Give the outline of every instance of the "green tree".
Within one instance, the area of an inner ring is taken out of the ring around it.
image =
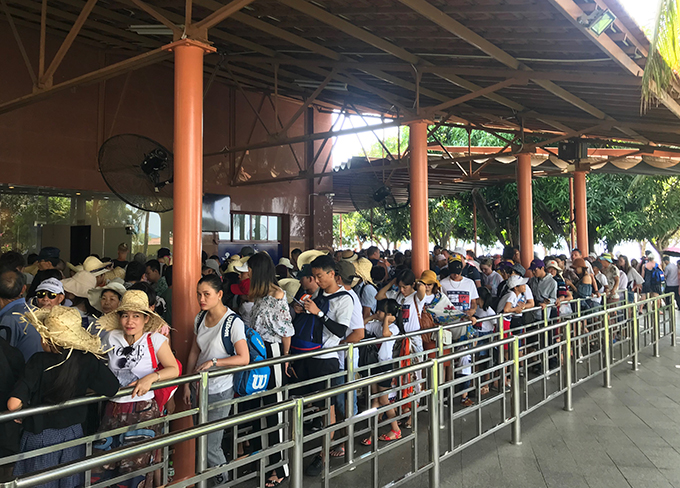
[[[667,93],[672,84],[680,67],[680,9],[679,0],[659,0],[659,10],[648,58],[645,67],[642,83],[642,100],[643,108],[648,108],[654,99],[656,93]]]

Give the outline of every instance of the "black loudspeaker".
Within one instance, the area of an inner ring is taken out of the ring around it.
[[[588,147],[587,143],[580,140],[569,140],[560,142],[558,148],[558,157],[563,160],[568,161],[572,161],[582,159],[586,159],[588,156]]]

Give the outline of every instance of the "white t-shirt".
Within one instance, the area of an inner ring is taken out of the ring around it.
[[[329,319],[340,324],[350,327],[352,322],[352,316],[354,312],[354,303],[352,298],[349,294],[345,294],[334,298],[329,301],[329,307],[327,315]],[[335,347],[340,344],[341,339],[331,332],[324,326],[322,333],[322,348],[325,349]],[[337,352],[323,353],[315,357],[319,359],[338,359],[339,356]],[[324,296],[327,297],[334,295],[324,292]],[[345,289],[340,289],[334,293],[342,293]]]
[[[455,281],[448,277],[441,281],[441,287],[443,292],[445,292],[453,307],[460,312],[467,312],[471,307],[472,300],[479,298],[476,285],[474,281],[468,278],[462,277],[461,281]]]
[[[678,286],[678,268],[677,264],[673,263],[669,263],[669,265],[665,268],[664,272],[666,280],[666,286]]]
[[[482,319],[496,315],[496,312],[490,307],[485,310],[480,307],[478,307],[475,312],[475,317]],[[495,329],[496,321],[494,320],[482,320],[477,323],[481,325],[481,332],[491,332]]]
[[[522,301],[528,301],[525,294],[521,294],[517,295],[511,290],[503,296],[499,302],[496,314],[502,314],[506,303],[510,303],[512,308],[514,308]],[[523,315],[520,313],[513,313],[509,316],[521,317]],[[529,290],[528,285],[526,288],[527,292]]]
[[[414,291],[411,295],[405,296],[400,293],[397,298],[397,300],[402,306],[402,317],[404,330],[406,333],[420,330],[420,323],[418,313],[416,306],[417,293]],[[423,351],[422,337],[420,336],[410,337],[412,353]]]
[[[379,351],[379,358],[380,362],[389,361],[393,360],[393,349],[396,338],[395,340],[384,341],[380,346]],[[377,320],[372,320],[365,325],[366,332],[378,338],[382,338],[383,325],[381,321]],[[396,323],[389,324],[389,329],[392,334],[392,337],[396,337],[400,332]]]
[[[355,330],[360,329],[364,329],[364,324],[363,320],[362,307],[358,295],[351,289],[346,291],[349,293],[353,300],[353,309],[349,327],[346,332],[345,337],[346,338]],[[346,355],[345,351],[339,351],[338,356],[341,371],[345,369],[345,361]],[[358,368],[358,354],[355,354],[355,368]]]
[[[435,296],[434,294],[430,295],[425,295],[423,299],[424,300],[420,300],[416,293],[416,301],[418,306],[418,310],[422,311],[423,309],[424,308],[428,306],[433,301]]]
[[[496,295],[499,284],[504,280],[496,271],[492,271],[489,275],[482,274],[482,281],[483,285],[490,289],[491,295],[494,296]]]
[[[628,282],[628,278],[626,274],[623,270],[619,269],[619,291],[623,291],[627,290]]]
[[[459,358],[458,361],[457,367],[461,367],[463,368],[456,373],[463,376],[471,375],[472,373],[471,363],[472,361],[471,355],[467,355]]]
[[[607,278],[604,273],[600,272],[595,277],[599,284],[598,289],[601,289],[600,294],[604,294],[606,289],[609,285]],[[602,297],[591,296],[591,300],[595,303],[602,303]]]
[[[239,315],[242,319],[243,323],[247,326],[250,326],[250,321],[252,310],[255,302],[243,302],[239,307]]]
[[[105,336],[106,349],[112,349],[108,352],[109,362],[109,368],[117,378],[121,387],[125,387],[155,371],[149,350],[147,336],[151,335],[151,340],[158,364],[158,352],[162,346],[168,339],[160,333],[144,333],[132,346],[126,341],[122,330],[112,330]],[[132,398],[130,395],[112,399],[112,401],[119,403],[146,401],[154,399],[154,392],[150,391],[143,395]]]
[[[197,332],[196,340],[200,351],[196,365],[199,366],[204,363],[213,359],[220,359],[231,357],[227,352],[225,348],[221,337],[222,327],[227,317],[235,312],[228,309],[215,326],[209,328],[205,324],[205,317],[199,325],[197,322],[201,316],[200,312],[195,319],[195,329]],[[209,394],[214,394],[223,392],[233,388],[233,374],[228,374],[223,376],[209,380]],[[244,322],[238,317],[233,320],[231,328],[229,332],[231,341],[235,348],[238,341],[246,339]],[[211,367],[210,370],[217,370],[217,367]]]

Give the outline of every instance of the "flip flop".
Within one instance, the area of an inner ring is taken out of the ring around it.
[[[372,440],[369,436],[369,438],[363,439],[360,443],[365,446],[371,446],[372,444]]]
[[[343,446],[338,447],[340,448],[331,449],[329,452],[330,457],[336,458],[340,458],[345,456],[345,447]]]
[[[286,479],[286,477],[282,477],[284,478],[273,480],[275,479],[268,479],[265,483],[265,487],[268,488],[275,488],[282,484]]]

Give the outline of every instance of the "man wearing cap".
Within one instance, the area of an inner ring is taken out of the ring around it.
[[[38,258],[38,270],[42,271],[43,270],[52,269],[57,267],[59,263],[60,257],[60,250],[55,247],[46,247],[41,249]]]
[[[202,269],[202,275],[210,274],[214,274],[221,278],[220,265],[218,260],[214,259],[207,259]],[[207,273],[206,272],[209,270],[209,272]]]
[[[255,253],[254,249],[250,246],[243,246],[240,251],[239,253],[242,258],[247,258],[254,255]]]
[[[605,288],[608,300],[618,300],[619,296],[618,294],[619,284],[619,271],[615,264],[613,264],[613,256],[609,253],[600,255],[599,260],[602,265],[604,275],[606,276],[608,284]]]
[[[463,266],[462,260],[458,255],[452,259],[448,266],[449,276],[440,281],[442,290],[446,294],[454,308],[472,318],[477,307],[476,299],[479,298],[475,282],[468,278],[462,276]]]
[[[43,351],[41,338],[35,328],[24,323],[19,318],[29,310],[23,297],[26,288],[23,274],[15,270],[7,270],[0,273],[0,337],[4,338],[10,345],[19,349],[23,355],[26,362],[33,354]]]
[[[64,302],[65,294],[62,282],[54,278],[48,278],[40,283],[35,290],[35,303],[38,308],[50,309],[57,305],[60,305]]]
[[[525,287],[523,293],[526,298],[526,308],[532,308],[535,306],[535,302],[532,290],[529,287]],[[511,275],[515,275],[524,278],[527,272],[525,268],[519,263],[514,263],[511,268]]]
[[[540,259],[534,259],[530,265],[529,270],[534,275],[529,280],[528,284],[533,294],[535,304],[539,306],[544,310],[549,305],[554,304],[557,298],[557,283],[550,274],[546,272],[544,262]],[[536,310],[533,317],[537,320],[542,320],[542,310]],[[555,310],[553,309],[551,313]]]

